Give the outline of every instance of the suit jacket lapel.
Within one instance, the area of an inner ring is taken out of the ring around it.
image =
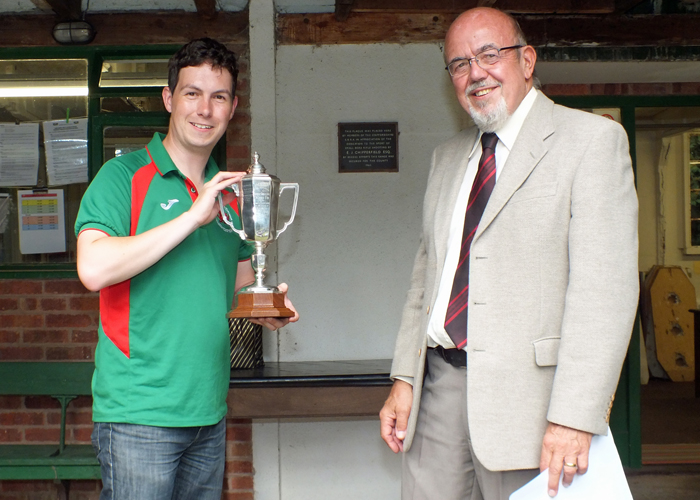
[[[512,150],[499,176],[479,224],[474,240],[476,240],[491,223],[515,192],[525,181],[535,167],[546,154],[547,148],[543,141],[554,132],[552,117],[553,102],[539,92],[536,99],[522,126]]]

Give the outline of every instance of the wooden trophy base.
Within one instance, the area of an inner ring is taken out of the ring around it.
[[[293,317],[295,313],[284,305],[284,293],[274,293],[242,293],[237,296],[237,307],[227,313],[227,318],[249,318],[272,317]]]

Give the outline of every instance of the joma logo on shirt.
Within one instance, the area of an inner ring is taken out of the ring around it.
[[[180,201],[176,199],[170,199],[167,204],[163,203],[160,204],[161,208],[165,210],[168,210],[176,203]]]

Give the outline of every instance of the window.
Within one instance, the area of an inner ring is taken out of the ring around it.
[[[685,249],[687,254],[700,254],[700,129],[696,129],[692,131],[685,133],[683,142],[686,189],[686,224]]]
[[[143,47],[95,47],[0,49],[0,129],[14,133],[18,124],[39,131],[26,142],[35,145],[32,157],[38,157],[36,164],[36,180],[25,177],[13,183],[2,179],[2,170],[13,157],[22,159],[24,150],[11,151],[4,156],[0,146],[0,277],[75,277],[76,241],[73,229],[81,199],[89,182],[107,159],[147,144],[155,131],[167,131],[168,115],[163,106],[161,96],[163,86],[167,84],[167,61],[178,46],[148,46]],[[87,133],[87,145],[83,139],[84,179],[60,183],[49,166],[55,164],[55,160],[47,162],[47,144],[44,135],[44,122],[67,120],[83,120]],[[60,239],[65,239],[65,248],[44,250],[39,244],[31,253],[27,251],[27,227],[19,216],[24,210],[37,225],[34,236],[51,227],[57,217],[33,217],[35,213],[45,212],[47,203],[43,198],[47,192],[61,192],[56,201],[47,204],[54,210],[62,202]],[[32,199],[24,199],[29,193]]]

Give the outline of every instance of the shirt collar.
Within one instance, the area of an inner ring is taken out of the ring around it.
[[[525,120],[534,103],[537,96],[537,90],[533,87],[526,95],[512,115],[508,119],[504,125],[496,132],[500,142],[510,151],[514,144]],[[473,155],[479,145],[481,136],[484,134],[480,131],[471,151],[469,157]]]
[[[182,177],[185,177],[179,170],[172,160],[167,151],[163,145],[162,141],[166,135],[157,131],[147,146],[149,154],[161,176],[165,176],[168,172],[175,172]],[[210,180],[219,170],[218,165],[210,155],[205,170],[205,181]]]

